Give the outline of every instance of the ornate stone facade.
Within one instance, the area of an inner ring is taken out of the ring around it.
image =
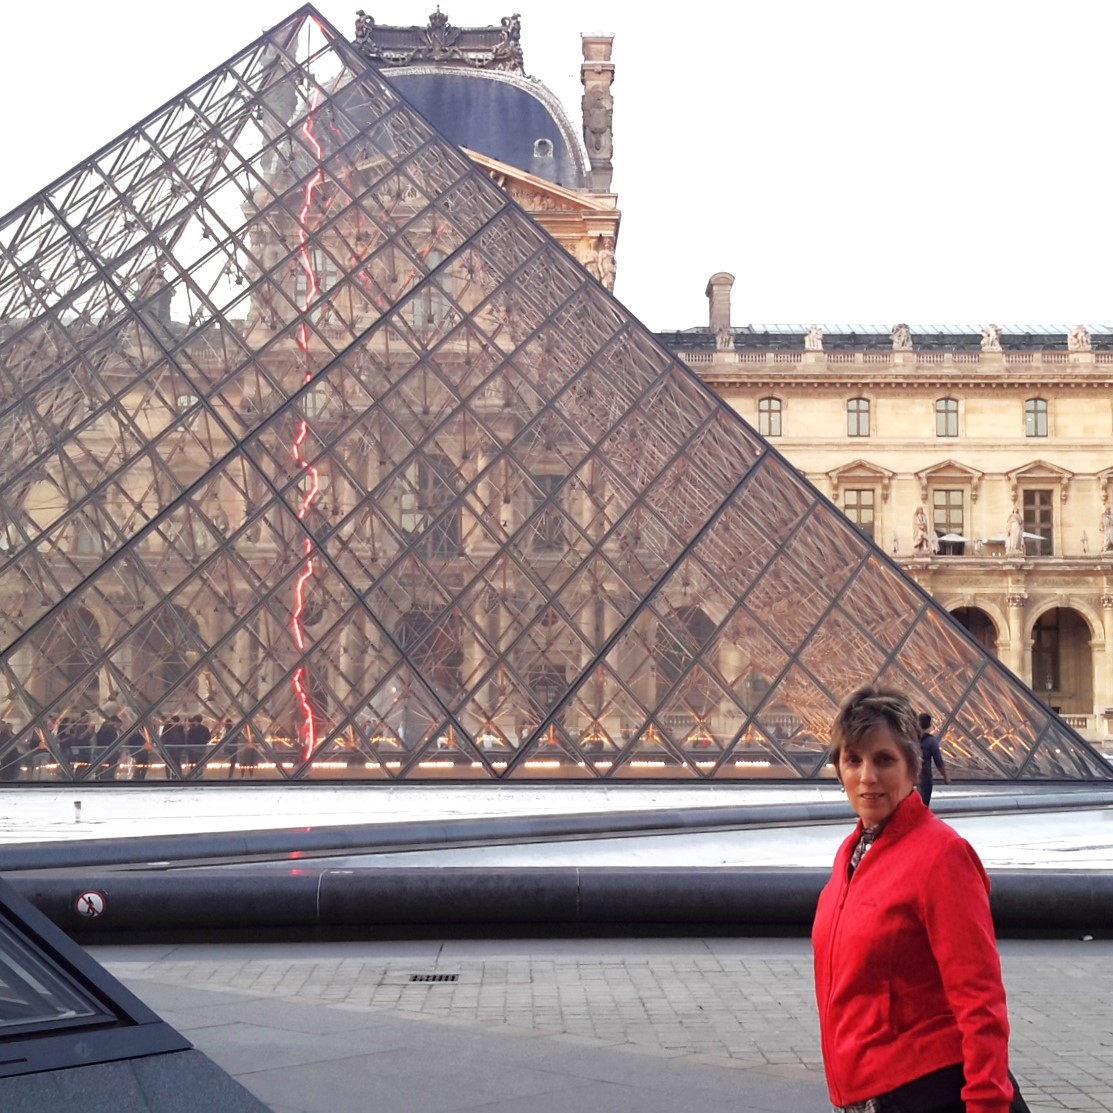
[[[719,274],[709,330],[659,335],[740,413],[1010,668],[1089,739],[1113,744],[1113,721],[1104,714],[1113,704],[1113,506],[1113,335],[1108,328],[1077,326],[1068,334],[985,325],[946,335],[900,324],[853,336],[830,325],[769,334],[762,325],[731,329],[731,344],[722,349],[724,275]],[[927,521],[926,536],[917,536],[915,523],[922,505]]]

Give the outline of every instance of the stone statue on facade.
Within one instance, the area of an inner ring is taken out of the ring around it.
[[[615,242],[613,238],[601,236],[597,237],[587,264],[587,269],[609,291],[613,291],[616,274],[615,251]]]
[[[727,326],[722,326],[716,330],[715,335],[716,345],[716,349],[720,351],[730,351],[734,349],[734,337],[733,330]]]
[[[1100,520],[1099,531],[1101,539],[1101,553],[1113,552],[1113,512],[1107,507],[1103,512]]]
[[[825,349],[823,345],[824,335],[823,330],[817,326],[812,326],[808,331],[805,337],[805,350],[813,352],[821,352]]]
[[[355,28],[355,41],[361,43],[366,42],[373,43],[374,38],[375,22],[374,17],[367,15],[364,10],[360,9],[357,13]]]
[[[1087,531],[1083,529],[1080,535],[1080,545],[1082,554],[1087,555],[1089,551],[1089,543]]]
[[[429,25],[423,32],[427,56],[436,61],[459,56],[460,52],[457,44],[460,37],[460,30],[450,24],[448,15],[441,12],[439,8],[429,16]]]
[[[910,329],[908,325],[903,322],[894,326],[891,332],[892,344],[893,351],[912,351],[912,337]]]
[[[1088,329],[1083,325],[1079,324],[1069,331],[1068,338],[1068,351],[1072,353],[1088,352],[1092,351],[1092,346],[1091,335]]]
[[[612,125],[614,100],[608,89],[601,85],[594,85],[583,94],[582,103],[584,135],[590,159],[609,160],[612,156]]]
[[[913,554],[917,556],[926,556],[932,553],[932,542],[929,536],[928,523],[924,507],[922,505],[916,509],[913,520],[912,543]]]
[[[999,326],[995,324],[989,324],[983,330],[980,345],[982,351],[989,352],[1002,352],[1001,335],[1001,330]]]
[[[1023,520],[1018,507],[1014,505],[1007,521],[1006,528],[1006,554],[1023,553],[1024,549],[1023,536]]]
[[[523,69],[524,60],[520,40],[520,13],[502,17],[499,37],[492,49],[490,68],[504,70],[519,71]]]

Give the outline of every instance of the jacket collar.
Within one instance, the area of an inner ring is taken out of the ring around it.
[[[917,826],[932,814],[924,803],[918,791],[914,789],[898,806],[886,822],[878,839],[889,845],[896,840]],[[864,823],[859,818],[852,836],[847,841],[844,848],[848,858],[865,827]]]

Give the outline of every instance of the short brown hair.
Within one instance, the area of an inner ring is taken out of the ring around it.
[[[908,762],[914,780],[919,780],[922,764],[922,752],[919,742],[919,732],[917,716],[908,697],[897,690],[866,686],[857,690],[846,699],[837,713],[832,730],[833,749],[832,756],[837,774],[841,780],[841,755],[846,746],[858,742],[867,734],[880,727],[886,727]]]

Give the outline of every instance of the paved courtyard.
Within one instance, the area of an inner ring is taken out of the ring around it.
[[[825,1110],[808,942],[801,939],[580,940],[362,943],[290,945],[97,947],[90,951],[134,991],[278,1113],[354,1113],[358,1110],[576,1111],[585,1108],[646,1113],[658,1110]],[[1001,945],[1013,1027],[1013,1064],[1033,1110],[1113,1111],[1113,941],[1035,941],[1003,940]]]

